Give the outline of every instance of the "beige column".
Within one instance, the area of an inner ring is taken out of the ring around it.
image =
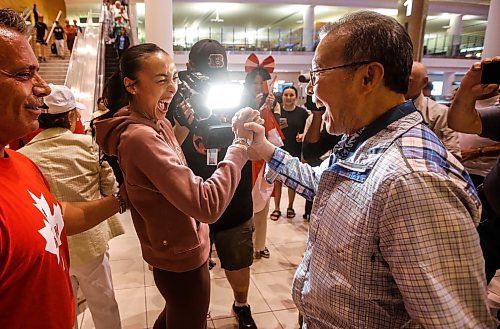
[[[500,0],[491,0],[490,3],[488,18],[485,36],[484,43],[484,49],[482,54],[482,58],[492,57],[500,55],[500,39],[499,35],[500,27],[500,21],[499,17],[500,13]]]
[[[454,14],[450,19],[450,27],[447,32],[447,36],[449,41],[448,55],[455,57],[460,55],[460,42],[463,26],[463,15]]]
[[[305,51],[311,51],[313,50],[314,42],[314,5],[310,5],[304,10],[303,17],[303,46],[305,49]]]
[[[415,61],[421,61],[423,54],[423,44],[426,20],[428,9],[428,0],[398,0],[398,20],[406,29],[412,41],[414,50],[413,55]]]
[[[146,42],[155,43],[166,51],[173,57],[173,9],[172,0],[145,0],[145,26]]]

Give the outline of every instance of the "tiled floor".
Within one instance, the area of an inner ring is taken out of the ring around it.
[[[275,222],[268,220],[267,246],[271,254],[271,258],[255,260],[251,268],[251,281],[249,295],[249,301],[258,329],[286,329],[299,327],[297,323],[298,313],[291,298],[291,284],[294,273],[305,249],[308,225],[302,218],[305,203],[303,198],[297,196],[294,207],[298,215],[292,220],[281,217],[279,221]],[[152,273],[142,258],[139,243],[128,211],[122,218],[126,230],[125,234],[110,241],[110,260],[116,296],[124,329],[136,329],[151,328],[157,316],[164,306],[162,298],[154,284]],[[238,328],[236,320],[231,312],[233,298],[232,291],[218,260],[215,256],[218,265],[211,271],[211,293],[210,316],[207,322],[209,328]],[[84,329],[95,328],[89,310],[85,309],[78,317],[80,328]],[[283,193],[282,214],[287,205],[287,193]],[[271,199],[271,211],[274,204]]]

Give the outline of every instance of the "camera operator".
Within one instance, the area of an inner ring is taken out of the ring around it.
[[[251,310],[248,301],[248,294],[250,279],[250,267],[253,261],[252,226],[253,207],[252,200],[252,167],[249,160],[242,169],[241,180],[232,199],[227,208],[218,221],[210,226],[210,233],[211,241],[215,245],[221,265],[232,288],[235,300],[232,308],[239,322],[239,328],[257,328],[251,314]],[[227,83],[227,56],[225,50],[221,44],[215,40],[203,39],[194,44],[189,54],[189,61],[187,65],[188,73],[200,73],[207,77],[211,84]],[[205,179],[211,176],[217,167],[218,162],[224,159],[227,148],[205,149],[206,142],[196,128],[190,125],[190,130],[186,138],[180,133],[183,152],[189,166],[195,174]],[[224,122],[224,118],[212,115],[208,121],[202,124],[216,124]],[[181,110],[186,114],[186,104],[181,104]],[[197,112],[197,105],[193,103],[193,110]],[[232,117],[233,113],[227,113],[228,118]],[[201,93],[205,91],[202,90],[194,90]],[[182,128],[175,127],[180,132]]]

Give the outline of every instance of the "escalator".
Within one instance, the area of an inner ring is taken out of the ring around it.
[[[117,56],[116,50],[115,49],[114,44],[106,44],[105,47],[105,64],[104,62],[105,70],[105,78],[104,83],[106,84],[111,76],[116,72],[117,72],[119,68],[118,66],[119,62]]]

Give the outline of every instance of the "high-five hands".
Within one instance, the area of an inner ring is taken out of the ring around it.
[[[253,140],[248,150],[250,158],[255,159],[262,159],[268,162],[271,160],[273,154],[276,147],[275,145],[268,141],[265,135],[265,127],[261,123],[255,122],[248,122],[243,125],[245,129],[253,133]]]
[[[232,129],[234,133],[236,138],[243,138],[249,140],[253,140],[253,132],[245,128],[244,129],[244,124],[250,122],[254,123],[257,125],[261,125],[265,122],[260,116],[260,112],[254,109],[247,107],[240,110],[233,116],[232,121]]]

